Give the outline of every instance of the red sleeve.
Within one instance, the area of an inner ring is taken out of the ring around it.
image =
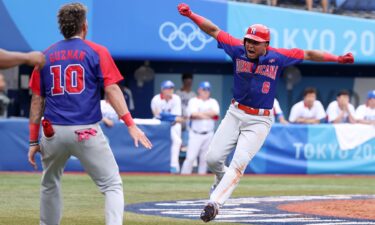
[[[41,87],[40,71],[34,68],[34,69],[32,73],[31,78],[29,82],[29,87],[32,91],[33,93],[38,95],[41,96],[41,90],[40,85]]]
[[[228,45],[233,46],[243,45],[243,42],[240,40],[232,36],[228,33],[221,30],[218,35],[217,37],[217,41],[224,44]]]
[[[294,48],[292,49],[276,48],[269,47],[268,49],[275,51],[279,53],[283,56],[284,60],[283,59],[284,64],[283,66],[285,67],[301,63],[304,59],[304,52],[302,49]]]
[[[104,86],[108,86],[112,84],[118,83],[119,81],[123,80],[123,77],[119,71],[115,63],[108,50],[104,47],[94,43],[93,42],[85,41],[89,46],[93,48],[93,49],[99,56],[99,61],[101,72],[103,76],[104,82]]]

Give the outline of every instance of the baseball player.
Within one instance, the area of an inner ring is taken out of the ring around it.
[[[180,172],[179,158],[179,154],[182,142],[181,135],[181,124],[183,120],[181,116],[182,112],[181,101],[180,97],[174,93],[174,88],[175,86],[173,82],[169,80],[161,82],[161,93],[154,96],[151,102],[151,107],[154,117],[159,119],[165,121],[171,122],[171,136],[172,144],[171,149],[170,172],[176,174]]]
[[[342,90],[338,92],[336,100],[332,102],[328,105],[327,112],[328,122],[331,123],[356,123],[355,113],[355,109],[353,105],[349,102],[350,97],[350,93],[346,90]]]
[[[60,224],[62,213],[62,201],[60,181],[66,162],[72,155],[79,159],[84,168],[105,196],[105,216],[107,225],[123,225],[124,200],[122,182],[117,164],[109,146],[98,123],[102,118],[100,110],[100,88],[104,85],[104,91],[109,101],[119,116],[128,127],[129,134],[134,140],[136,147],[139,142],[148,149],[152,147],[151,143],[141,130],[137,128],[127,108],[122,92],[116,83],[120,81],[122,77],[107,49],[101,45],[85,40],[88,29],[86,17],[86,7],[78,2],[62,6],[58,13],[58,20],[60,31],[65,39],[56,43],[47,49],[44,53],[47,57],[46,65],[39,69],[34,69],[30,82],[30,87],[33,93],[31,103],[29,128],[30,132],[29,162],[35,167],[35,154],[40,151],[42,156],[43,174],[41,184],[40,225],[55,225]],[[38,143],[40,121],[44,113],[42,138]]]
[[[369,91],[367,95],[367,99],[366,104],[361,104],[363,105],[358,106],[355,113],[356,117],[358,123],[375,125],[375,90],[371,90],[373,91]]]
[[[26,53],[18,52],[7,51],[3,49],[0,49],[0,69],[5,69],[9,68],[23,64],[27,64],[31,66],[36,66],[43,67],[43,64],[44,66],[46,60],[44,55],[42,52],[34,51]]]
[[[207,173],[207,169],[206,156],[208,149],[208,147],[212,139],[214,133],[215,123],[219,115],[220,111],[218,101],[210,97],[211,86],[208,80],[200,83],[198,90],[198,96],[193,98],[189,101],[187,110],[188,116],[191,120],[191,125],[189,133],[189,137],[188,146],[186,157],[182,167],[181,174],[191,174],[193,169],[193,164],[195,160],[199,157],[198,174],[203,175]]]
[[[189,18],[198,25],[200,29],[217,40],[219,46],[232,58],[234,67],[234,83],[232,103],[217,130],[210,145],[207,160],[209,169],[217,175],[212,190],[209,201],[204,208],[200,217],[205,222],[213,220],[217,214],[219,209],[232,194],[249,162],[261,147],[270,130],[272,123],[271,111],[275,98],[277,82],[284,68],[288,66],[300,63],[304,60],[309,60],[321,62],[353,63],[354,59],[351,53],[341,56],[336,56],[322,51],[294,49],[277,49],[269,46],[270,36],[270,30],[264,25],[256,24],[249,27],[243,39],[238,39],[223,31],[209,20],[191,11],[187,4],[182,3],[177,6],[180,14]],[[224,162],[228,155],[235,147],[235,152],[229,167],[225,169]]]
[[[283,112],[277,99],[275,97],[273,107],[273,114],[276,122],[278,122],[282,124],[288,124],[288,122],[285,118]]]
[[[316,100],[316,94],[317,92],[315,88],[306,88],[304,91],[304,97],[303,101],[301,101],[293,105],[289,118],[289,122],[293,123],[306,124],[318,124],[325,121],[326,116],[324,108],[322,104],[319,100]]]

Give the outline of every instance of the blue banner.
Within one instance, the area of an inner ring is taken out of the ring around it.
[[[122,123],[118,123],[110,128],[102,126],[103,131],[108,139],[110,145],[121,172],[169,172],[170,168],[170,147],[171,143],[170,136],[170,123],[163,123],[159,125],[138,125],[148,137],[154,146],[152,150],[147,150],[142,147],[136,148],[133,141],[128,133],[128,129]],[[0,171],[34,171],[28,162],[27,156],[28,152],[28,139],[29,135],[28,128],[28,120],[24,119],[17,120],[13,119],[7,120],[0,120],[0,141],[1,145],[0,150]],[[78,159],[72,156],[68,161],[64,171],[84,171]],[[39,171],[41,170],[40,158],[38,153],[37,160]]]

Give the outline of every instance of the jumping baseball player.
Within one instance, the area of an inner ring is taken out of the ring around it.
[[[243,39],[238,39],[223,31],[209,20],[192,12],[187,4],[182,3],[177,6],[180,14],[189,18],[198,25],[200,29],[217,40],[219,46],[232,58],[234,67],[234,90],[232,103],[214,136],[207,155],[207,162],[210,169],[216,176],[209,202],[205,206],[200,216],[203,221],[207,222],[213,220],[217,214],[219,209],[232,194],[249,162],[261,147],[270,130],[272,123],[271,111],[275,98],[277,82],[284,68],[288,66],[300,63],[304,60],[309,60],[320,62],[354,63],[354,59],[351,53],[341,56],[336,56],[322,51],[294,49],[281,49],[270,47],[270,30],[264,25],[256,24],[249,27]],[[225,170],[224,162],[229,154],[235,147],[235,152],[229,168]]]
[[[304,124],[318,124],[322,122],[325,122],[326,114],[324,108],[322,104],[319,100],[316,100],[316,96],[317,92],[315,88],[306,88],[304,91],[304,100],[297,103],[292,107],[289,118],[289,122],[293,123]]]
[[[42,52],[34,51],[26,53],[18,52],[7,51],[3,49],[0,49],[0,69],[5,69],[9,68],[23,64],[27,64],[31,66],[36,66],[43,67],[46,61],[44,54]]]
[[[159,119],[165,121],[171,122],[171,137],[172,143],[171,148],[170,171],[172,174],[176,174],[180,172],[179,155],[180,150],[182,142],[181,135],[181,124],[183,121],[182,116],[181,118],[182,112],[181,100],[178,95],[174,94],[174,88],[175,86],[173,82],[169,80],[161,82],[161,94],[155,95],[151,101],[151,107],[154,117]]]
[[[199,157],[198,174],[203,175],[207,173],[207,169],[206,156],[208,149],[208,147],[212,139],[214,133],[215,123],[219,115],[220,111],[218,101],[210,97],[211,85],[208,81],[205,81],[200,83],[198,90],[198,96],[193,98],[189,101],[187,110],[188,116],[191,121],[191,126],[189,132],[189,138],[187,151],[186,158],[184,162],[182,167],[181,174],[191,174],[193,169],[193,164],[195,160]]]
[[[355,112],[357,121],[358,123],[375,125],[375,90],[371,90],[373,91],[369,91],[367,95],[367,99],[366,104],[359,105]]]
[[[116,83],[123,79],[107,49],[95,43],[85,40],[88,29],[86,17],[86,7],[78,2],[62,6],[58,13],[58,19],[60,30],[65,39],[49,47],[44,53],[47,57],[46,65],[39,70],[34,69],[30,83],[30,87],[33,92],[30,113],[30,133],[29,162],[35,167],[35,154],[40,151],[42,156],[43,174],[41,185],[40,225],[59,225],[62,214],[62,201],[60,180],[67,160],[72,156],[78,158],[84,168],[105,196],[105,218],[107,225],[123,225],[124,200],[122,182],[117,164],[109,146],[98,123],[102,118],[100,110],[100,88],[104,86],[104,91],[109,101],[119,116],[128,127],[129,132],[137,147],[139,142],[148,149],[152,147],[151,143],[141,130],[137,128],[127,108],[122,92]],[[42,139],[38,142],[40,122],[44,113],[44,118],[42,122],[43,128]]]

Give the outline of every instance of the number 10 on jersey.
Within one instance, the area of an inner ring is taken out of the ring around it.
[[[68,94],[80,94],[85,88],[85,71],[81,64],[70,64],[62,71],[61,65],[55,65],[50,67],[50,72],[53,77],[53,85],[51,89],[51,94],[54,95],[63,95],[65,90]],[[64,81],[63,83],[61,82]]]

